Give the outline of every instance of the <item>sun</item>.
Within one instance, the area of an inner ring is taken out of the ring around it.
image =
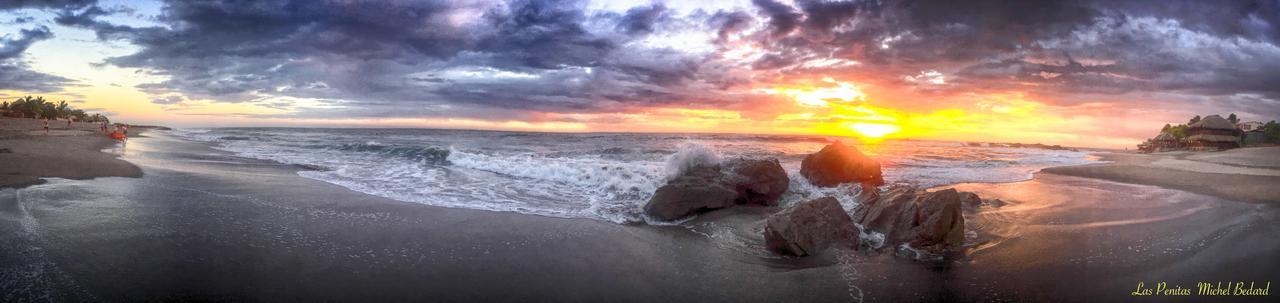
[[[859,135],[865,138],[874,139],[880,139],[890,134],[895,133],[902,129],[896,125],[876,123],[855,122],[848,125],[848,128],[852,130]]]

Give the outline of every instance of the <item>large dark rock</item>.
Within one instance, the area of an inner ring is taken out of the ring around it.
[[[789,188],[790,181],[785,171],[776,159],[748,159],[740,158],[730,160],[721,165],[694,167],[657,189],[643,210],[651,217],[667,221],[682,218],[699,212],[728,207],[738,204],[773,206],[777,205],[780,198]]]
[[[930,249],[956,247],[964,243],[964,223],[963,210],[959,192],[954,189],[945,189],[926,193],[917,199],[916,223],[912,232],[913,236],[912,243],[913,247]]]
[[[878,193],[874,187],[859,194],[859,200],[862,205],[855,213],[853,218],[866,229],[878,232],[885,236],[885,241],[889,243],[907,242],[912,236],[910,232],[915,223],[915,202],[918,191],[906,186],[893,186],[883,193]]]
[[[732,206],[739,193],[732,188],[725,185],[718,166],[705,166],[694,168],[657,189],[644,209],[645,213],[655,218],[668,221],[682,218],[700,211],[722,208]]]
[[[731,184],[737,193],[736,203],[743,204],[773,206],[777,205],[780,198],[789,188],[791,182],[786,172],[776,159],[735,159],[730,161],[725,165],[730,172],[727,181]]]
[[[844,247],[852,249],[857,248],[858,238],[858,232],[852,220],[834,197],[825,197],[799,203],[767,218],[764,233],[767,248],[774,253],[786,255],[803,256],[815,254],[824,249],[834,246]]]
[[[911,243],[912,247],[936,250],[940,250],[960,246],[964,241],[964,222],[962,202],[977,197],[969,193],[958,192],[954,189],[947,189],[929,192],[904,186],[894,186],[881,193],[872,192],[861,194],[859,200],[862,205],[852,218],[868,230],[878,232],[884,235],[886,244],[895,245],[901,243]]]
[[[802,160],[800,173],[816,186],[827,187],[836,186],[843,183],[853,183],[860,182],[875,185],[882,185],[884,181],[881,174],[881,167],[878,162],[863,154],[854,147],[850,147],[838,141],[825,147],[818,152],[807,156]]]

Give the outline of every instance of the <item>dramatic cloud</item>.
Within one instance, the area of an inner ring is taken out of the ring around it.
[[[161,105],[182,102],[172,96],[219,102],[246,102],[296,110],[299,117],[352,116],[459,116],[487,119],[533,119],[544,113],[607,113],[667,107],[777,110],[759,89],[797,83],[824,85],[823,77],[837,77],[917,96],[952,96],[963,93],[1026,92],[1051,105],[1074,106],[1097,99],[1122,100],[1129,96],[1160,93],[1171,103],[1211,104],[1212,108],[1280,115],[1280,38],[1278,1],[1201,2],[1197,1],[901,1],[753,0],[733,8],[681,9],[688,5],[647,3],[617,10],[600,10],[576,1],[262,1],[167,1],[157,19],[163,26],[135,27],[103,21],[116,12],[81,1],[21,1],[5,5],[59,10],[56,24],[95,30],[99,39],[126,41],[141,48],[137,53],[108,59],[109,64],[140,69],[169,79],[140,86]],[[306,100],[321,107],[284,106],[283,100]],[[773,116],[752,112],[750,118],[767,119]],[[24,35],[8,44],[31,39]]]
[[[0,10],[28,8],[45,9],[69,9],[85,7],[96,4],[98,0],[7,0],[5,1],[0,1]]]
[[[47,27],[41,26],[33,28],[20,30],[16,37],[0,37],[0,89],[40,92],[58,91],[62,85],[69,83],[69,79],[30,70],[27,65],[22,59],[24,53],[33,43],[51,38],[53,35]]]

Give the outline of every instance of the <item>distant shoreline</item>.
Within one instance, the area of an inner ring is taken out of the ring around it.
[[[1097,154],[1105,163],[1045,168],[1041,172],[1061,175],[1091,178],[1132,184],[1151,185],[1209,195],[1226,199],[1247,202],[1280,205],[1280,159],[1280,147],[1250,147],[1218,152],[1195,153],[1191,152],[1180,152],[1149,154],[1106,152]]]
[[[20,188],[44,183],[43,178],[62,178],[80,180],[102,177],[142,177],[142,170],[135,165],[120,159],[115,155],[102,151],[122,143],[100,132],[99,124],[86,122],[74,122],[69,128],[65,121],[49,121],[50,129],[49,135],[43,135],[42,120],[15,118],[0,118],[0,162],[7,164],[0,167],[0,188]],[[135,126],[131,128],[131,136],[139,136],[147,130],[158,127]]]

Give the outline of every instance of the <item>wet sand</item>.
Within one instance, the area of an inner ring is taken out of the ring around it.
[[[1102,160],[1114,162],[1108,163],[1047,168],[1042,171],[1048,173],[1109,180],[1127,183],[1151,185],[1182,190],[1220,197],[1232,200],[1259,203],[1280,204],[1280,147],[1261,147],[1236,149],[1220,152],[1178,152],[1151,154],[1121,153],[1115,152],[1098,154]]]
[[[1256,281],[1262,283],[1280,280],[1280,243],[1273,236],[1280,232],[1280,209],[1273,205],[1237,202],[1206,195],[1152,186],[1129,184],[1041,173],[1031,181],[1002,184],[965,184],[954,187],[988,197],[995,197],[1011,202],[1004,207],[983,209],[976,213],[966,215],[968,226],[985,236],[973,239],[977,246],[968,253],[967,261],[953,269],[953,275],[979,285],[990,285],[1001,294],[982,294],[983,289],[967,289],[964,296],[983,300],[1007,296],[1018,301],[1139,301],[1143,300],[1236,301],[1240,302],[1259,301],[1257,297],[1129,297],[1140,281],[1151,287],[1160,282],[1192,289],[1200,282]]]
[[[142,168],[143,178],[102,178],[80,181],[58,180],[18,190],[0,190],[0,282],[0,300],[111,301],[225,300],[238,301],[720,301],[848,301],[848,286],[834,266],[812,268],[759,258],[752,254],[723,249],[682,227],[626,226],[586,219],[565,219],[508,213],[434,207],[383,199],[297,176],[298,167],[233,157],[199,144],[176,140],[159,133],[133,139],[117,154]]]
[[[1042,173],[1032,181],[1002,184],[962,184],[955,187],[1010,202],[1003,207],[986,207],[966,214],[972,247],[958,255],[938,261],[918,261],[887,248],[882,252],[836,252],[813,258],[777,258],[762,252],[758,230],[768,208],[738,208],[710,213],[680,226],[621,225],[586,219],[570,219],[428,206],[385,199],[297,176],[298,167],[242,158],[156,132],[108,152],[141,168],[142,178],[109,177],[78,181],[59,179],[23,189],[0,189],[0,301],[553,301],[800,302],[1007,301],[1122,302],[1179,299],[1129,297],[1138,283],[1168,282],[1192,288],[1197,281],[1280,281],[1280,211],[1272,204],[1245,203],[1180,190]],[[1248,297],[1227,297],[1211,301],[1259,301]]]
[[[69,127],[65,121],[50,121],[50,130],[48,135],[44,134],[41,121],[34,119],[0,118],[0,167],[0,188],[11,187],[21,187],[42,183],[42,177],[53,177],[71,179],[88,179],[97,177],[116,176],[139,177],[142,171],[132,164],[100,151],[119,143],[100,132],[99,125],[91,123],[74,123]],[[134,128],[135,135],[144,129]]]

